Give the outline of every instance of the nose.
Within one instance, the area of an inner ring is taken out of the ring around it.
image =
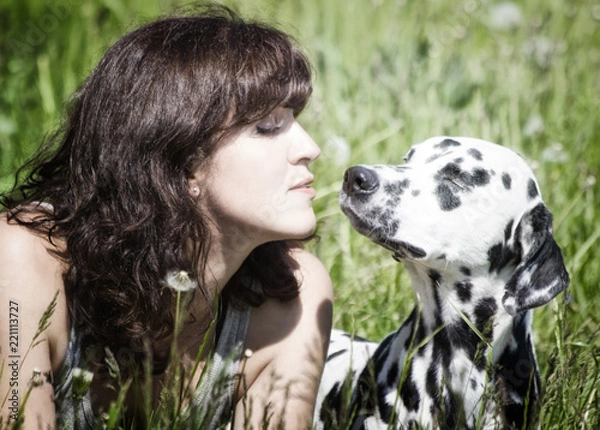
[[[291,151],[290,160],[292,164],[297,164],[303,161],[309,163],[315,161],[320,156],[321,152],[320,148],[318,146],[310,136],[297,121],[293,124],[294,132],[294,144]]]
[[[372,170],[363,166],[355,166],[346,170],[344,177],[342,188],[345,193],[350,196],[359,195],[367,195],[373,193],[379,186],[379,182],[377,174]]]

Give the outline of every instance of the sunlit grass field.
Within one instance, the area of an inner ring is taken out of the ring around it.
[[[409,146],[433,135],[466,135],[484,138],[517,150],[533,165],[545,200],[554,215],[555,238],[561,246],[572,281],[569,291],[535,312],[536,347],[545,387],[539,423],[542,429],[600,428],[600,251],[600,188],[597,183],[600,172],[600,3],[589,0],[537,0],[503,3],[485,0],[251,0],[224,1],[245,16],[266,20],[293,34],[304,47],[315,68],[314,96],[299,120],[324,151],[314,167],[318,197],[314,203],[319,223],[319,239],[309,245],[330,271],[336,290],[335,326],[378,341],[401,324],[415,303],[406,272],[387,253],[353,231],[336,203],[344,170],[350,165],[362,163],[400,164]],[[105,49],[127,30],[189,3],[161,0],[0,0],[0,191],[12,186],[14,170],[60,122],[66,101],[99,60]]]

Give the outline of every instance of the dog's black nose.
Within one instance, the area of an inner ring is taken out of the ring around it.
[[[377,175],[373,170],[362,166],[357,166],[347,169],[344,175],[344,179],[342,188],[345,193],[350,196],[355,195],[364,195],[372,193],[379,187],[379,183]]]

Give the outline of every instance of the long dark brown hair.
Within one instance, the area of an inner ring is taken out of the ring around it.
[[[165,18],[140,27],[117,41],[108,51],[73,99],[64,125],[16,175],[24,178],[8,193],[1,196],[0,203],[7,208],[8,218],[47,236],[51,242],[61,239],[67,245],[62,257],[69,267],[63,278],[73,324],[86,333],[86,344],[116,351],[126,348],[133,364],[145,356],[143,344],[171,333],[173,293],[160,283],[170,270],[185,270],[200,279],[210,243],[207,216],[190,195],[187,181],[193,172],[210,163],[210,156],[227,133],[265,117],[273,108],[283,105],[300,113],[311,94],[311,68],[305,56],[287,34],[264,24],[244,21],[228,9],[211,7],[198,14]],[[224,292],[254,307],[268,298],[291,299],[299,293],[289,254],[291,242],[273,242],[256,248],[240,270],[259,280],[260,291],[241,287],[235,276]]]

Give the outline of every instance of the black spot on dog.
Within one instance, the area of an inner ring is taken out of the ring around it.
[[[338,411],[341,411],[342,403],[342,389],[349,389],[348,385],[339,383],[341,382],[336,382],[335,384],[323,400],[319,414],[320,420],[324,423],[326,428],[334,428],[338,421]]]
[[[510,190],[511,188],[512,180],[511,176],[507,173],[506,172],[502,174],[502,181],[503,185],[506,190]]]
[[[460,164],[464,162],[464,158],[460,157],[458,157],[453,160],[455,164]]]
[[[507,224],[505,227],[504,234],[505,242],[508,242],[512,234],[512,229],[514,222],[515,221],[511,219]]]
[[[339,356],[347,353],[348,351],[347,349],[343,349],[334,353],[333,353],[327,357],[327,361],[329,361]]]
[[[399,227],[400,223],[393,215],[393,211],[389,209],[380,214],[377,218],[379,224],[378,229],[380,229],[384,235],[382,239],[385,240],[387,237],[395,235]]]
[[[470,379],[471,387],[474,391],[477,387],[477,383],[476,379],[472,378]]]
[[[424,324],[420,320],[419,315],[419,311],[417,307],[415,307],[408,318],[402,326],[401,330],[408,326],[409,324],[412,325],[411,329],[412,335],[407,338],[404,344],[405,350],[412,350],[414,346],[419,345],[425,338],[427,334],[425,328]],[[418,355],[423,356],[426,348],[423,347],[418,350]]]
[[[394,361],[392,365],[391,365],[386,378],[387,387],[395,388],[396,384],[398,380],[399,372],[399,367],[398,362]]]
[[[377,394],[378,408],[381,414],[381,418],[384,422],[389,423],[391,419],[393,410],[392,406],[387,402],[385,397],[389,393],[384,390],[377,390]]]
[[[384,397],[388,392],[383,389],[379,389],[377,381],[373,370],[380,367],[381,362],[374,361],[370,361],[363,370],[359,376],[354,390],[352,393],[354,407],[357,407],[360,412],[354,419],[354,424],[363,420],[365,416],[371,416],[376,407],[379,409],[382,419],[390,416],[392,411],[391,406],[386,403]],[[325,428],[337,428],[337,426],[328,427],[326,425]],[[377,356],[372,359],[378,360]],[[348,377],[345,382],[348,381]],[[347,405],[342,406],[347,407]]]
[[[408,411],[418,411],[420,404],[420,395],[412,377],[413,370],[412,369],[412,362],[408,367],[406,372],[406,376],[403,384],[400,390],[400,396],[404,404]]]
[[[433,287],[436,288],[437,288],[437,286],[441,284],[443,278],[442,277],[440,273],[435,270],[430,270],[428,274],[429,277],[432,282]]]
[[[458,402],[454,393],[448,392],[444,397],[444,404],[443,409],[441,412],[441,418],[443,418],[444,428],[454,429],[458,428]]]
[[[471,183],[476,186],[480,186],[487,185],[490,181],[490,174],[484,169],[483,169],[478,168],[474,169],[471,175]]]
[[[437,172],[434,178],[438,180],[445,179],[456,179],[460,178],[463,171],[458,164],[452,162],[448,163]]]
[[[394,212],[389,208],[384,208],[377,206],[373,206],[366,212],[364,216],[359,217],[347,212],[352,224],[356,230],[365,234],[370,234],[370,237],[376,241],[383,242],[387,241],[387,237],[394,235],[399,227],[399,221],[394,216]],[[378,237],[374,237],[377,233]]]
[[[416,151],[414,148],[411,148],[408,152],[403,158],[405,162],[411,161],[410,160]]]
[[[449,368],[451,364],[453,353],[449,336],[447,330],[440,330],[435,336],[433,340],[433,355],[436,359],[441,359],[443,368]],[[442,325],[443,324],[439,324],[438,327]]]
[[[529,179],[528,184],[528,196],[530,200],[535,198],[539,196],[539,191],[535,182],[533,179]]]
[[[505,267],[511,262],[515,260],[516,256],[515,254],[509,247],[502,243],[497,243],[491,247],[488,251],[489,272],[498,272]]]
[[[411,185],[409,179],[403,179],[405,180],[388,183],[384,186],[384,190],[386,195],[393,196],[402,195],[406,189]]]
[[[486,327],[497,311],[498,307],[496,300],[492,297],[487,297],[477,302],[474,309],[475,325],[482,334],[486,331]]]
[[[471,271],[468,267],[462,266],[461,265],[460,269],[459,269],[462,274],[466,276],[471,276]]]
[[[440,387],[438,379],[438,373],[437,364],[434,360],[433,364],[432,362],[426,372],[426,379],[425,383],[426,393],[434,400],[434,404],[436,407],[439,403],[439,395]]]
[[[457,321],[446,326],[449,338],[452,345],[465,351],[470,360],[474,360],[477,350],[477,346],[479,342],[479,339],[477,335],[467,323],[466,321],[461,318]]]
[[[474,186],[480,186],[487,185],[490,181],[491,175],[487,170],[480,168],[474,168],[471,172],[463,171],[457,163],[451,162],[442,167],[436,174],[434,178],[438,181],[443,181],[447,184],[453,184],[454,191],[465,191]]]
[[[384,190],[385,194],[388,198],[385,204],[389,207],[395,207],[399,205],[401,198],[405,191],[410,186],[410,182],[407,178],[403,180],[390,183],[384,185]]]
[[[444,140],[434,145],[435,148],[438,148],[445,149],[449,147],[454,147],[461,146],[461,143],[455,140],[451,139],[444,139]]]
[[[469,148],[467,151],[467,153],[475,159],[479,161],[482,161],[483,157],[481,152],[478,150],[474,148]]]
[[[472,290],[473,284],[468,280],[463,280],[455,284],[456,291],[458,297],[461,302],[466,303],[470,301],[472,296]]]
[[[420,190],[413,190],[411,193],[411,194],[413,197],[417,197],[420,193]]]
[[[525,313],[516,317],[513,322],[513,340],[518,344],[516,348],[506,348],[499,359],[495,375],[502,398],[508,399],[503,408],[504,415],[508,425],[514,428],[523,428],[524,420],[524,404],[535,402],[539,394],[540,380],[536,364]],[[528,411],[528,421],[529,423],[533,412],[530,407]]]
[[[447,184],[439,184],[436,188],[435,192],[440,208],[444,211],[451,211],[461,206],[461,199],[453,191]]]

